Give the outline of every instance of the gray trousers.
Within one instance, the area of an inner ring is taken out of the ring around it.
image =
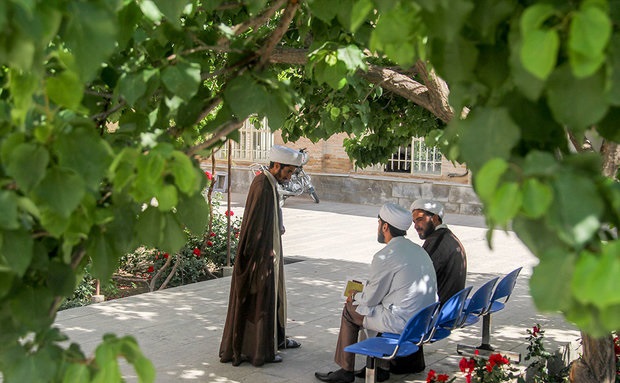
[[[356,312],[355,309],[351,302],[347,302],[344,307],[342,313],[340,329],[338,337],[334,360],[341,368],[347,371],[355,371],[355,353],[344,352],[344,348],[350,345],[358,342],[359,333],[363,328],[363,324],[364,316]],[[389,362],[377,359],[376,366],[384,369],[389,370]]]

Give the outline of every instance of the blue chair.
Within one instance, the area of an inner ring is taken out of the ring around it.
[[[499,279],[499,277],[496,277],[480,286],[473,294],[471,298],[467,299],[463,312],[463,315],[459,327],[463,327],[470,326],[478,322],[481,316],[487,313],[490,308],[492,296],[494,292],[493,288]]]
[[[513,362],[519,363],[521,358],[519,353],[504,351],[497,351],[490,345],[491,314],[504,309],[507,302],[511,295],[522,267],[519,267],[506,275],[498,282],[491,299],[487,312],[482,315],[483,320],[482,327],[482,341],[480,346],[476,347],[465,345],[457,345],[457,352],[460,354],[473,354],[477,349],[482,357],[495,352],[499,352],[508,357]]]
[[[419,345],[426,336],[429,329],[429,325],[437,311],[439,304],[436,302],[418,311],[407,323],[401,334],[397,338],[390,336],[373,337],[345,347],[344,351],[367,356],[366,371],[366,383],[376,383],[375,366],[375,360],[378,359],[390,360],[396,357],[402,357],[410,355],[418,351]]]
[[[432,324],[432,328],[428,337],[424,339],[424,343],[432,343],[445,338],[448,337],[453,330],[459,327],[463,313],[466,300],[473,287],[468,286],[455,294],[444,303]]]

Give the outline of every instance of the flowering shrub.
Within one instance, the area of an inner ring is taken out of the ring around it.
[[[488,383],[511,382],[526,383],[526,378],[517,369],[511,366],[509,359],[498,353],[490,355],[488,359],[481,358],[477,349],[473,358],[461,358],[459,365],[459,369],[465,376],[466,383]],[[550,373],[548,366],[549,362],[553,355],[546,351],[543,345],[544,331],[538,323],[526,331],[528,335],[527,340],[529,344],[527,348],[528,353],[523,360],[533,360],[528,369],[533,375],[528,377],[528,382],[541,383],[559,383],[568,381],[569,366],[556,373]],[[455,379],[443,374],[437,375],[436,371],[430,370],[426,382],[451,382]],[[618,370],[620,370],[620,341],[617,336],[614,340]],[[620,375],[618,375],[615,383],[620,383]]]
[[[218,198],[212,200],[213,218],[210,232],[207,227],[201,236],[194,236],[186,233],[188,239],[184,247],[175,254],[169,254],[157,249],[150,249],[142,247],[131,253],[122,256],[120,261],[119,274],[134,276],[143,278],[150,282],[156,277],[155,283],[151,283],[151,290],[160,288],[165,282],[167,288],[214,278],[213,272],[226,264],[227,248],[228,216],[231,221],[231,265],[234,261],[241,224],[241,217],[234,216],[233,210],[222,213],[217,212],[220,202]]]
[[[511,367],[509,359],[498,353],[490,355],[487,360],[478,356],[478,352],[476,349],[476,356],[468,359],[462,358],[459,364],[460,370],[465,373],[466,383],[485,383],[506,382],[518,377],[515,373],[516,369]]]

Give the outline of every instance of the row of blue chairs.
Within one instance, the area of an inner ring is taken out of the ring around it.
[[[488,281],[481,286],[468,298],[472,289],[470,285],[454,295],[441,306],[438,302],[430,305],[417,312],[407,323],[401,334],[385,333],[378,337],[370,338],[346,347],[345,351],[367,356],[366,373],[366,383],[376,383],[375,366],[376,359],[382,359],[389,360],[410,355],[418,351],[420,344],[431,343],[447,338],[455,330],[476,324],[482,319],[482,344],[476,347],[463,345],[457,345],[457,352],[462,353],[474,354],[476,350],[483,351],[489,354],[495,350],[490,344],[490,319],[492,314],[504,308],[514,288],[518,276],[522,268],[520,267],[507,274],[500,280],[498,276]],[[518,363],[521,359],[519,354],[509,355],[513,361]]]

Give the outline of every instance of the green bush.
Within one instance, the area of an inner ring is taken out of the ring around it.
[[[142,246],[130,253],[121,256],[116,275],[132,279],[144,279],[145,283],[150,283],[159,270],[163,269],[154,284],[153,289],[159,289],[173,270],[175,262],[179,262],[174,274],[167,283],[166,287],[172,287],[212,279],[216,271],[226,264],[227,252],[227,240],[228,212],[220,213],[218,209],[222,195],[216,194],[212,200],[213,218],[211,232],[207,227],[201,236],[194,236],[186,232],[188,240],[184,247],[175,254],[168,254],[158,249],[148,248]],[[73,296],[64,301],[60,309],[66,309],[90,304],[91,298],[95,293],[95,281],[90,274],[88,266],[85,270],[84,275],[74,292]],[[238,238],[242,218],[231,213],[231,265],[233,264],[238,242]],[[120,296],[117,282],[111,280],[101,285],[102,294],[108,297]],[[164,266],[170,257],[170,263],[165,269]]]

